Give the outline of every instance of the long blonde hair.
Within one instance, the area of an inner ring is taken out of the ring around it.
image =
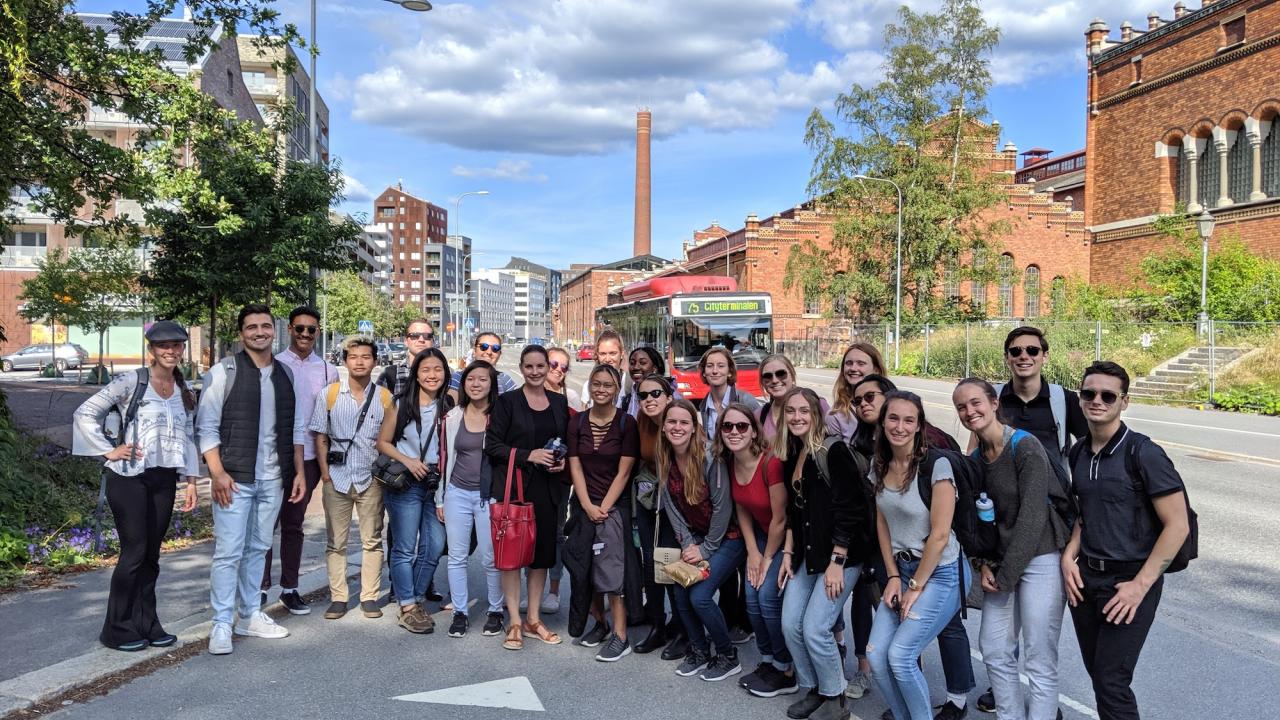
[[[785,394],[781,400],[784,421],[780,423],[774,441],[774,455],[784,462],[794,453],[798,454],[806,449],[811,455],[821,450],[825,436],[825,418],[822,412],[820,397],[813,391],[803,387],[794,387]],[[785,422],[785,410],[794,396],[802,396],[809,406],[811,417],[810,427],[803,437],[793,436],[789,427]]]
[[[659,482],[662,488],[666,488],[670,472],[673,467],[678,469],[682,475],[685,501],[695,506],[708,496],[708,492],[704,464],[706,457],[705,435],[699,426],[700,415],[697,410],[687,399],[674,399],[666,407],[661,416],[656,457]],[[665,435],[665,425],[668,415],[674,409],[682,409],[688,413],[693,424],[686,458],[681,459]]]
[[[844,376],[843,368],[844,360],[851,351],[857,350],[865,354],[871,359],[874,373],[887,377],[882,358],[878,349],[871,343],[859,341],[848,346],[843,353],[834,386],[834,400],[832,412],[847,415],[852,414],[852,406],[853,388]]]

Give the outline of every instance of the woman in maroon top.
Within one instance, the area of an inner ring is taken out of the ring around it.
[[[593,647],[605,642],[595,659],[604,662],[617,661],[632,651],[627,636],[627,611],[623,601],[626,554],[631,548],[631,520],[626,504],[621,502],[628,489],[632,468],[639,454],[639,439],[636,420],[615,405],[621,386],[621,375],[617,369],[608,365],[597,365],[590,374],[588,386],[592,403],[589,412],[578,414],[571,423],[567,442],[569,465],[578,511],[596,525],[596,552],[592,560],[592,585],[597,593],[592,600],[591,612],[597,624],[580,639],[582,646]],[[614,632],[609,635],[609,624],[604,615],[602,597],[606,593],[609,597]]]
[[[787,496],[781,462],[767,451],[760,424],[746,406],[729,405],[722,417],[716,443],[717,454],[722,457],[728,469],[738,525],[743,535],[746,549],[746,607],[761,659],[755,671],[744,677],[739,684],[757,697],[772,697],[796,692],[797,686],[781,624],[781,594],[777,580],[783,556],[780,552],[785,539]]]

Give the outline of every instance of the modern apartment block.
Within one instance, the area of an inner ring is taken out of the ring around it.
[[[7,201],[18,220],[16,225],[0,228],[0,239],[4,252],[0,254],[0,323],[8,339],[0,344],[0,352],[7,353],[34,342],[50,342],[50,329],[44,324],[30,325],[18,315],[23,281],[35,276],[38,264],[51,248],[79,247],[81,240],[76,237],[67,237],[65,226],[30,210],[30,197],[15,189],[5,189]],[[159,20],[138,42],[141,48],[161,50],[166,66],[181,77],[187,78],[204,93],[214,98],[221,107],[234,111],[242,120],[261,122],[261,117],[250,93],[243,82],[237,42],[228,42],[218,27],[210,32],[215,44],[193,63],[188,63],[183,52],[187,37],[198,30],[188,17]],[[134,147],[144,127],[112,108],[89,105],[83,129],[91,135],[118,148]],[[107,333],[107,356],[113,358],[137,358],[141,352],[143,326],[141,316],[125,320]],[[142,209],[136,201],[119,197],[107,211],[108,217],[127,217],[142,221]],[[97,348],[97,335],[87,336],[81,329],[58,326],[57,339]],[[111,32],[115,23],[109,14],[79,13],[79,17],[90,28]]]
[[[477,332],[494,332],[504,338],[515,337],[515,318],[511,309],[515,306],[515,277],[511,272],[501,269],[479,269],[474,272],[471,285],[476,294],[478,310]]]
[[[329,141],[329,110],[320,93],[316,93],[316,128],[314,133],[309,131],[311,79],[308,74],[306,64],[294,51],[292,47],[263,49],[256,47],[252,36],[238,36],[237,41],[243,82],[264,121],[271,122],[283,108],[291,107],[296,114],[290,135],[287,139],[287,157],[292,160],[307,161],[311,159],[311,142],[313,137],[316,144],[317,159],[326,164],[330,160]],[[275,67],[287,57],[294,61],[294,70],[287,75]]]
[[[361,235],[353,249],[354,258],[359,264],[358,274],[365,283],[388,295],[391,295],[391,268],[388,255],[391,238],[390,233],[385,225],[379,224],[364,225]]]
[[[461,263],[470,242],[461,243],[462,249],[450,244],[447,234],[448,214],[444,208],[409,193],[399,183],[386,189],[374,199],[373,222],[385,226],[388,236],[387,256],[391,269],[390,282],[392,298],[400,304],[416,307],[442,332],[448,320],[449,301],[460,295],[458,278],[465,276]]]
[[[546,339],[549,334],[547,304],[548,281],[541,275],[521,270],[508,270],[514,279],[514,320],[516,337],[529,341],[535,338]]]

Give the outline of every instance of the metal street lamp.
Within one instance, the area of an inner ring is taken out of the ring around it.
[[[316,126],[317,116],[317,89],[318,81],[316,69],[316,59],[317,13],[316,0],[310,0],[310,24],[311,34],[308,48],[310,80],[309,84],[308,131],[310,135],[308,139],[309,160],[312,165],[317,162],[317,130]],[[384,0],[411,11],[424,12],[432,9],[431,3],[424,0]],[[317,281],[319,277],[318,268],[313,265],[309,269],[310,282],[308,292],[309,299],[308,306],[315,308],[317,297]]]
[[[454,234],[457,238],[461,249],[462,240],[460,220],[460,207],[463,198],[470,195],[485,196],[491,194],[486,190],[478,190],[465,192],[459,195],[455,200],[454,229]],[[460,353],[460,345],[458,342],[458,338],[460,326],[460,317],[455,320],[454,336],[455,346]],[[473,254],[483,254],[481,253],[468,253],[463,259],[463,264],[456,274],[458,277],[462,276],[465,269],[465,261]],[[442,310],[443,312],[444,301],[446,298],[442,296]],[[464,305],[466,302],[465,293],[463,299]],[[465,291],[465,282],[463,285]]]
[[[1209,244],[1214,228],[1216,220],[1206,208],[1198,217],[1196,221],[1197,229],[1202,242],[1202,258],[1201,291],[1199,321],[1199,333],[1204,336],[1208,331],[1207,294],[1207,279]]]
[[[859,174],[854,176],[855,179],[888,183],[894,187],[897,193],[897,227],[896,260],[895,305],[894,356],[894,366],[895,372],[900,366],[900,354],[901,332],[900,328],[902,291],[902,242],[903,194],[900,186],[892,180]]]

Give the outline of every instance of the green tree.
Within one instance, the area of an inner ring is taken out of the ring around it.
[[[87,332],[96,332],[98,336],[98,367],[103,367],[105,333],[126,318],[138,314],[140,310],[139,260],[135,250],[121,242],[112,242],[98,247],[80,248],[73,250],[70,257],[72,266],[78,277],[78,291],[79,307],[73,322]],[[98,372],[99,380],[106,381],[106,373]]]
[[[886,183],[858,180],[859,174],[892,180],[903,190],[902,274],[905,316],[933,322],[955,315],[955,303],[935,292],[942,272],[952,272],[959,278],[994,280],[994,263],[961,263],[966,258],[979,257],[995,248],[995,239],[1009,230],[1007,223],[984,219],[981,212],[997,204],[1003,197],[986,164],[997,133],[977,120],[985,116],[985,98],[991,83],[988,56],[1000,38],[998,30],[987,25],[975,0],[946,0],[938,13],[917,13],[904,6],[884,32],[884,81],[872,86],[855,85],[834,100],[834,121],[815,108],[807,123],[805,141],[814,155],[808,191],[825,211],[835,215],[833,247],[825,248],[810,240],[795,244],[788,259],[784,287],[800,287],[806,297],[823,297],[833,307],[846,306],[858,322],[875,322],[893,311],[896,267],[897,192]],[[851,130],[847,135],[837,127],[837,121]]]
[[[83,300],[84,287],[79,277],[76,261],[59,247],[49,251],[46,257],[37,261],[38,272],[35,276],[23,281],[23,288],[17,299],[23,302],[18,314],[30,323],[47,322],[51,325],[51,342],[57,343],[57,325],[67,327],[78,319]]]
[[[326,315],[327,330],[343,335],[356,334],[359,320],[372,320],[377,335],[387,337],[401,334],[416,314],[414,308],[398,306],[390,297],[362,281],[354,271],[327,273],[320,299]]]

